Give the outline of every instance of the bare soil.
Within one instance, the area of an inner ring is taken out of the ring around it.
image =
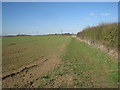
[[[3,77],[2,76],[3,82],[3,87],[7,88],[7,87],[11,88],[15,87],[13,88],[18,87],[29,87],[36,81],[32,81],[36,79],[41,75],[48,72],[51,68],[53,68],[58,65],[60,61],[56,55],[55,55],[53,56],[51,57],[53,58],[43,58],[43,60],[38,60],[31,64],[27,66],[26,66],[21,70],[14,73],[12,73]]]

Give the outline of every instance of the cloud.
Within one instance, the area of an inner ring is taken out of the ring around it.
[[[90,16],[95,16],[95,13],[89,13]]]
[[[102,13],[99,15],[104,16],[109,16],[111,14],[109,13]]]
[[[88,18],[84,18],[85,21],[91,20]]]
[[[118,18],[112,18],[112,20],[118,20]]]

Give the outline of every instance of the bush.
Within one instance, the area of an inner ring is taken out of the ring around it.
[[[117,48],[118,42],[118,23],[110,23],[112,24],[108,23],[110,24],[106,23],[101,23],[103,24],[100,24],[97,26],[88,27],[86,28],[82,31],[77,33],[77,36],[81,38],[81,39],[90,40],[91,42],[104,44],[106,46],[112,48]]]

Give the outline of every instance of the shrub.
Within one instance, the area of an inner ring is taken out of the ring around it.
[[[92,42],[98,43],[98,42],[105,45],[106,46],[112,48],[117,48],[118,42],[118,23],[104,23],[100,24],[97,26],[88,27],[86,28],[82,31],[77,33],[77,36],[81,38],[81,39],[90,40]]]

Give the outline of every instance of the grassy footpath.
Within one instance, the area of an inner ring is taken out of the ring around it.
[[[51,71],[46,75],[44,75],[38,79],[42,81],[42,84],[38,87],[72,87],[89,88],[93,87],[102,88],[113,88],[117,87],[117,79],[118,81],[117,74],[117,60],[114,60],[116,59],[110,57],[105,53],[101,51],[100,50],[90,46],[88,44],[81,42],[74,38],[70,38],[71,40],[71,41],[68,46],[67,46],[65,51],[61,57],[62,61],[62,62],[59,66],[52,70],[52,73]]]

